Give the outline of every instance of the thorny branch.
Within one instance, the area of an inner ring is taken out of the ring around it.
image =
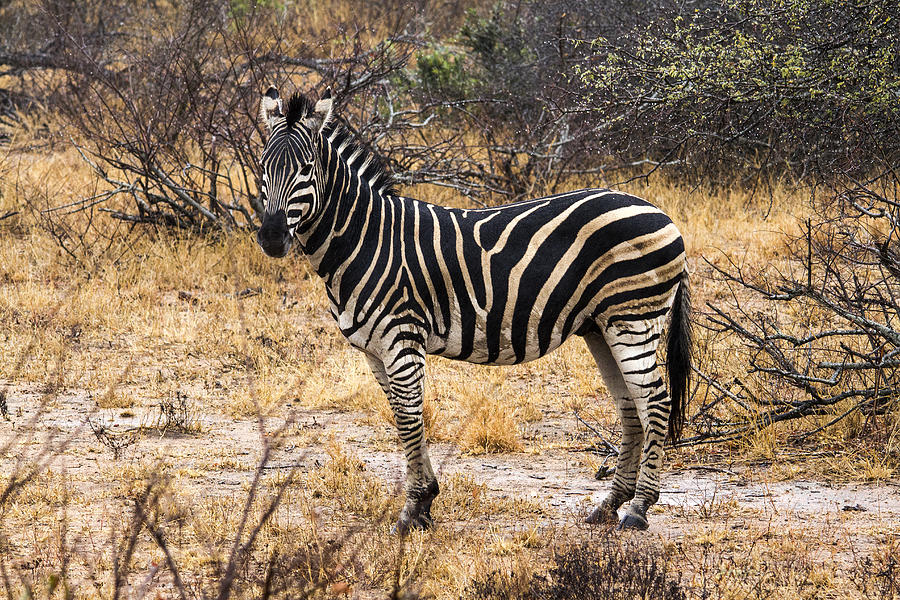
[[[729,305],[708,304],[704,326],[711,336],[731,336],[745,365],[744,374],[729,373],[725,364],[697,371],[707,398],[692,419],[698,434],[681,442],[686,445],[733,439],[776,423],[813,416],[808,428],[795,434],[797,439],[804,439],[859,413],[864,420],[863,428],[875,429],[880,417],[898,408],[900,395],[900,248],[900,205],[897,201],[898,179],[889,171],[889,176],[853,185],[819,202],[816,221],[810,220],[807,231],[790,241],[791,254],[786,273],[776,273],[771,269],[750,275],[734,264],[724,269],[708,263],[716,274],[732,287],[733,298]]]

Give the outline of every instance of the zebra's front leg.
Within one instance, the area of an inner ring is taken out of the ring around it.
[[[415,348],[405,348],[386,361],[367,354],[369,363],[378,381],[388,398],[407,460],[406,501],[392,532],[402,535],[412,529],[430,528],[433,524],[430,510],[433,500],[439,494],[439,487],[430,462],[424,433],[423,410],[424,370],[424,352]]]

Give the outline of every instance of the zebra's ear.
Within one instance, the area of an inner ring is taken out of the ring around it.
[[[311,129],[317,129],[320,133],[324,130],[326,126],[332,122],[334,118],[333,109],[333,99],[331,93],[331,88],[329,87],[322,96],[320,100],[316,103],[313,110],[307,119],[307,126]]]
[[[276,118],[283,117],[283,106],[277,90],[274,86],[270,86],[261,99],[260,105],[259,116],[260,120],[264,123],[270,135],[273,131]]]

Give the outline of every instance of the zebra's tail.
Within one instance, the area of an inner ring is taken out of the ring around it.
[[[670,441],[675,442],[679,439],[683,428],[690,381],[692,357],[692,337],[690,316],[691,310],[690,292],[688,282],[688,271],[684,269],[675,296],[667,338],[667,376],[671,400],[671,409],[668,424],[668,436]]]

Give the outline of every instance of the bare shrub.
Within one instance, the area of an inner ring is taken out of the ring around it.
[[[566,600],[578,598],[588,600],[615,600],[621,598],[658,598],[662,600],[684,600],[687,596],[671,566],[668,558],[657,548],[633,541],[625,541],[610,536],[600,539],[559,549],[554,553],[553,562],[546,576],[533,576],[531,580],[497,571],[489,573],[486,577],[472,581],[464,597],[472,599],[512,598],[524,600]]]
[[[161,400],[158,406],[159,413],[155,427],[163,432],[172,431],[179,433],[192,434],[201,432],[202,426],[199,419],[198,411],[188,396],[179,390],[174,395]]]
[[[787,241],[791,254],[781,272],[772,267],[751,274],[737,265],[717,271],[734,289],[731,303],[709,305],[708,326],[719,335],[730,336],[747,369],[729,376],[723,365],[709,365],[710,373],[700,372],[711,394],[693,420],[700,433],[692,441],[729,439],[780,422],[808,417],[806,426],[794,434],[798,442],[850,418],[859,420],[855,435],[866,435],[885,443],[894,433],[891,415],[897,413],[900,394],[900,322],[896,319],[900,300],[900,250],[896,250],[900,231],[900,207],[897,176],[889,171],[867,182],[851,183],[845,190],[816,199],[816,216],[807,221],[804,233]],[[727,405],[730,419],[717,409]],[[894,446],[894,461],[900,459]]]
[[[88,416],[87,423],[97,441],[103,446],[109,449],[112,453],[115,460],[119,459],[127,449],[136,444],[141,439],[143,432],[142,427],[135,427],[129,428],[119,431],[113,430],[105,424]]]

